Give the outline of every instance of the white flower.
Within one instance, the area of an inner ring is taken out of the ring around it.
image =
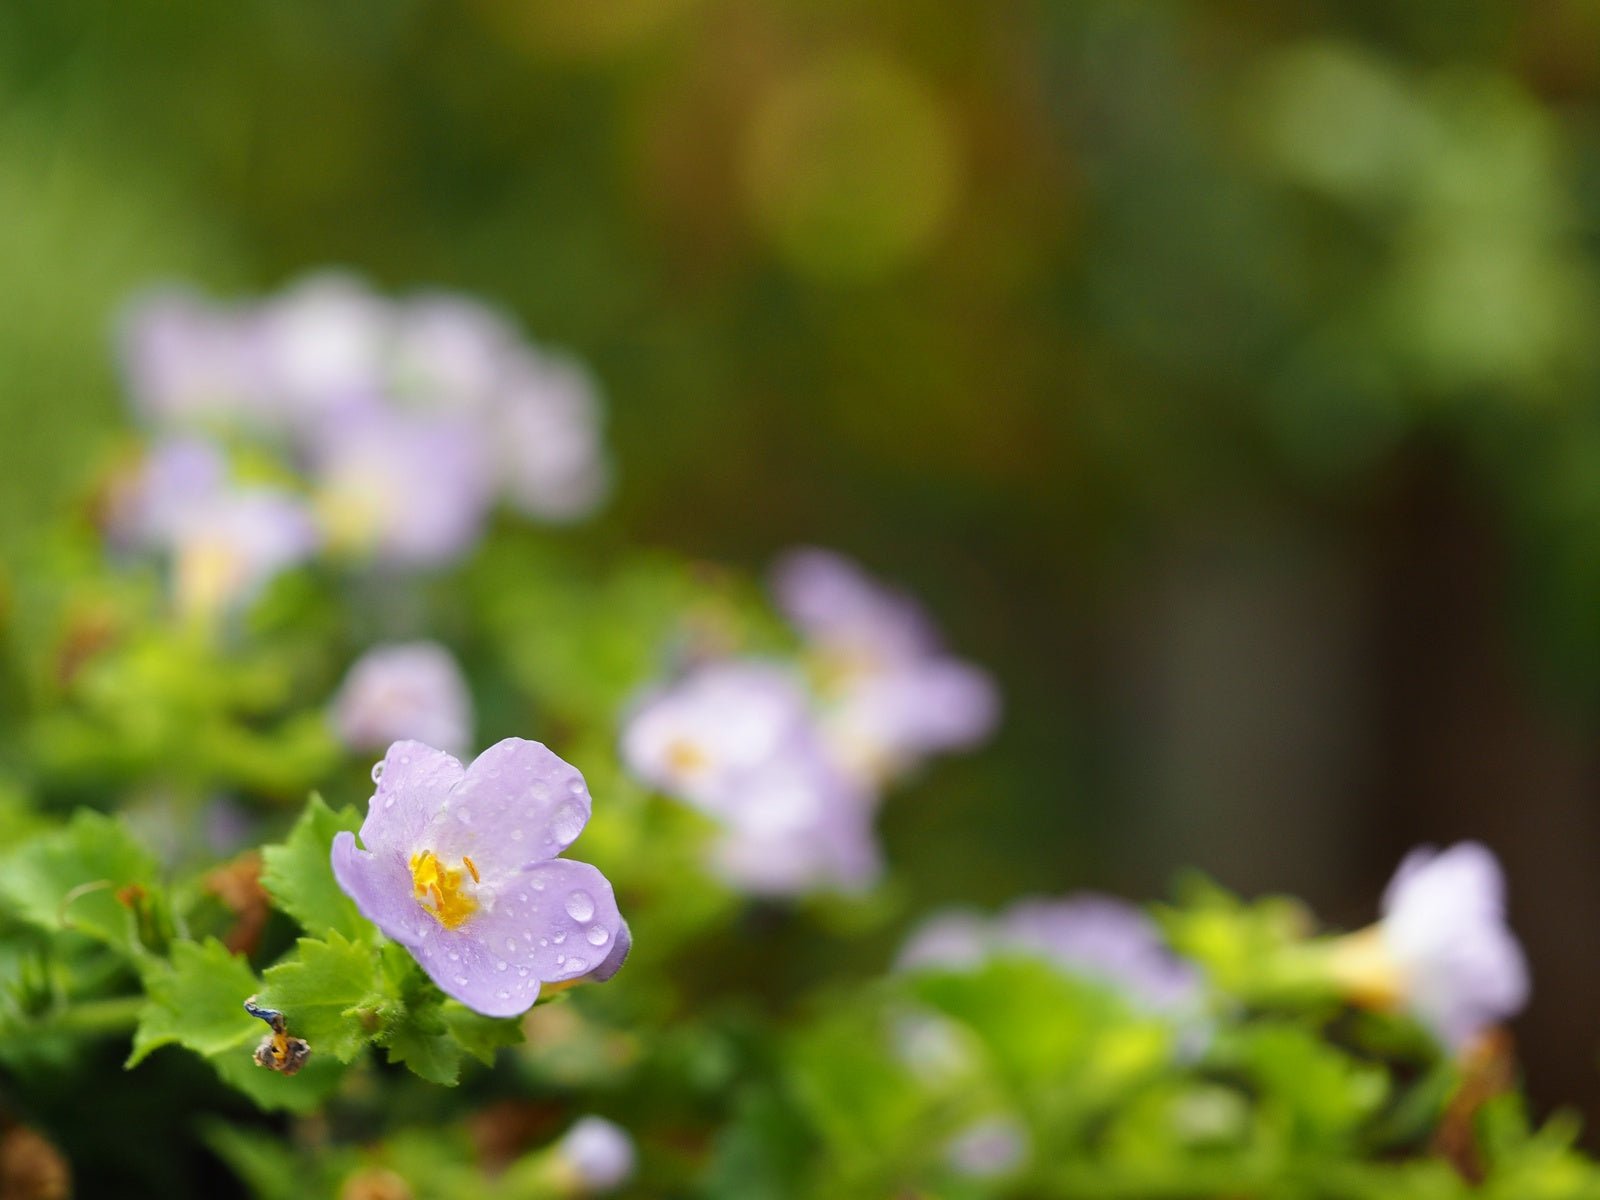
[[[633,1141],[626,1131],[611,1121],[595,1116],[587,1116],[577,1120],[558,1143],[557,1152],[560,1159],[569,1167],[587,1190],[610,1191],[620,1187],[632,1177],[635,1169],[635,1151]]]

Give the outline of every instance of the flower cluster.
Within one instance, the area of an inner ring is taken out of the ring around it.
[[[910,935],[897,960],[900,969],[972,969],[997,956],[1025,956],[1041,959],[1074,976],[1096,980],[1116,989],[1137,1007],[1154,1012],[1190,1018],[1198,1012],[1203,981],[1197,968],[1172,951],[1154,922],[1138,907],[1116,898],[1094,893],[1080,893],[1057,899],[1023,898],[993,918],[969,910],[951,910],[931,916]]]
[[[375,772],[377,787],[359,837],[343,831],[332,842],[332,868],[338,884],[386,936],[407,947],[444,992],[486,1016],[511,1016],[531,1008],[544,984],[607,980],[622,966],[632,942],[607,879],[590,864],[556,857],[578,837],[590,817],[591,797],[580,773],[541,744],[512,737],[490,747],[465,768],[456,758],[417,742],[396,742]]]
[[[924,614],[909,598],[881,587],[841,557],[819,550],[801,550],[783,558],[773,576],[777,600],[805,642],[800,659],[730,658],[700,663],[635,704],[622,733],[622,756],[636,777],[712,816],[722,829],[712,864],[725,879],[750,893],[793,894],[821,887],[855,888],[873,880],[879,868],[871,821],[882,787],[933,752],[973,745],[993,728],[998,706],[992,682],[980,670],[943,654]]]
[[[536,520],[569,521],[591,512],[606,492],[609,474],[600,433],[600,407],[593,379],[574,361],[530,346],[503,313],[465,297],[430,293],[390,302],[347,275],[311,276],[254,305],[227,306],[178,289],[149,293],[130,307],[120,326],[120,360],[131,401],[156,442],[142,470],[122,490],[114,523],[136,541],[161,547],[190,531],[160,524],[171,507],[186,512],[199,502],[227,506],[256,491],[234,481],[220,448],[199,478],[194,447],[206,438],[271,462],[300,495],[294,519],[316,529],[316,543],[330,552],[399,569],[449,565],[473,547],[498,499]],[[260,554],[245,574],[270,575],[282,558]]]

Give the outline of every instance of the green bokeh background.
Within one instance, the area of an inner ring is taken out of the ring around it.
[[[1481,836],[1503,855],[1535,968],[1536,1012],[1522,1031],[1537,1096],[1599,1106],[1600,974],[1588,945],[1600,916],[1597,720],[1600,698],[1600,8],[1575,0],[1392,4],[1091,0],[932,4],[922,0],[465,0],[9,2],[0,11],[0,531],[7,550],[75,502],[128,435],[109,346],[116,308],[141,284],[172,278],[243,297],[325,264],[357,269],[385,288],[456,287],[507,305],[534,336],[588,358],[606,387],[620,489],[596,532],[754,568],[797,541],[835,545],[924,596],[960,652],[994,666],[1008,700],[1005,732],[985,754],[943,765],[887,811],[888,851],[915,904],[1089,885],[1151,895],[1184,863],[1242,889],[1298,891],[1337,923],[1369,920],[1380,883],[1409,843]]]

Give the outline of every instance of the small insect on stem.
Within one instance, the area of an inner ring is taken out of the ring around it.
[[[251,996],[244,1003],[245,1010],[251,1015],[266,1022],[273,1032],[258,1045],[254,1053],[255,1064],[286,1075],[294,1075],[306,1064],[312,1052],[306,1040],[288,1035],[286,1020],[281,1012],[258,1005],[256,996]]]

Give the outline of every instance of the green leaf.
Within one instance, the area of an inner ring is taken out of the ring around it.
[[[406,1065],[412,1072],[432,1082],[452,1087],[458,1081],[461,1063],[461,1047],[450,1035],[435,1012],[432,1021],[421,1019],[424,1014],[408,1012],[407,1017],[392,1029],[387,1044],[389,1061]]]
[[[89,810],[79,810],[68,825],[27,841],[0,862],[0,902],[22,919],[47,930],[74,930],[120,947],[137,947],[135,915],[117,896],[128,885],[150,886],[156,877],[156,862],[117,820]]]
[[[365,942],[353,942],[336,932],[330,932],[327,942],[309,938],[299,939],[297,955],[266,970],[259,1003],[282,1012],[291,1034],[308,1040],[314,1053],[350,1062],[382,1027],[387,1011],[392,1007],[391,998],[382,986],[377,952]]]
[[[521,1044],[525,1039],[521,1018],[494,1018],[484,1016],[455,1001],[447,1001],[441,1013],[445,1024],[460,1048],[487,1066],[492,1066],[499,1048]]]
[[[265,1026],[243,1010],[243,1002],[257,990],[257,981],[246,960],[229,952],[219,941],[210,938],[205,943],[181,942],[174,944],[170,963],[162,963],[147,970],[145,980],[148,999],[136,1031],[132,1052],[125,1066],[133,1067],[156,1048],[175,1042],[208,1057],[238,1049],[266,1034]],[[247,1062],[250,1054],[241,1052]]]
[[[351,806],[335,811],[329,808],[318,794],[312,795],[303,813],[283,843],[264,848],[262,882],[280,908],[291,915],[310,934],[318,937],[335,930],[355,940],[370,936],[372,928],[334,879],[330,861],[331,843],[337,832],[358,830],[362,818]]]

